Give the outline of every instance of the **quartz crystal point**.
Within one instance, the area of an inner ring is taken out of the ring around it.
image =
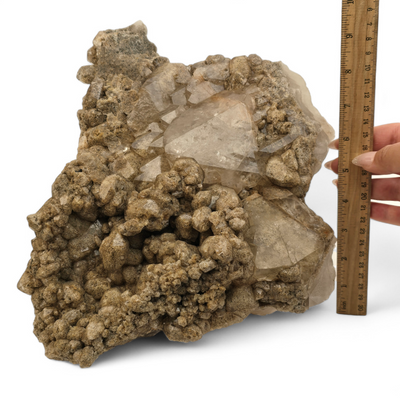
[[[264,315],[277,311],[303,312],[328,298],[334,287],[335,271],[330,258],[335,241],[332,229],[306,206],[304,200],[313,175],[318,171],[327,152],[327,144],[333,137],[333,130],[313,106],[303,79],[280,62],[266,61],[255,55],[226,58],[218,54],[190,66],[171,62],[157,54],[155,45],[148,40],[146,26],[140,21],[125,29],[101,31],[88,52],[89,65],[78,70],[78,80],[90,85],[78,115],[81,132],[76,160],[68,163],[53,184],[51,197],[36,214],[28,216],[29,225],[36,233],[29,263],[17,286],[31,296],[35,310],[34,333],[45,347],[47,357],[89,367],[104,351],[138,338],[163,332],[170,340],[186,342],[198,340],[206,333],[241,321],[250,314]]]

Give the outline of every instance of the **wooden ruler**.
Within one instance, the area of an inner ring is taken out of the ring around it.
[[[379,0],[342,0],[341,78],[339,144],[338,191],[337,298],[337,314],[366,315],[367,307],[368,268],[371,179],[370,173],[352,164],[352,159],[361,153],[373,150],[374,109],[378,22]]]

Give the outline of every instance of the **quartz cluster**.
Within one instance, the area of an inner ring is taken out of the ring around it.
[[[157,54],[155,45],[148,40],[146,27],[139,21],[128,28],[102,31],[96,36],[88,53],[89,66],[81,67],[77,76],[80,81],[90,85],[78,115],[81,132],[76,160],[67,164],[52,186],[52,196],[36,214],[28,216],[28,221],[36,236],[28,265],[17,286],[31,296],[35,310],[34,333],[45,347],[47,357],[88,367],[105,351],[134,339],[163,332],[170,340],[186,342],[198,340],[206,333],[241,321],[250,314],[265,315],[277,311],[303,312],[327,299],[333,290],[335,275],[331,254],[335,240],[332,229],[303,202],[313,175],[317,172],[327,152],[327,145],[334,132],[313,106],[304,81],[280,62],[266,61],[255,55],[226,58],[221,55],[209,56],[206,60],[189,66],[172,62]]]

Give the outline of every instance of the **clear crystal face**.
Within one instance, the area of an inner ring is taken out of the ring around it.
[[[234,95],[220,96],[214,96],[211,100],[202,102],[199,106],[189,109],[174,121],[166,130],[164,135],[165,151],[170,158],[190,157],[195,159],[201,166],[213,167],[237,171],[241,170],[250,172],[257,171],[254,152],[257,148],[256,137],[253,127],[251,112],[243,102]],[[253,168],[243,163],[246,158],[252,159]]]

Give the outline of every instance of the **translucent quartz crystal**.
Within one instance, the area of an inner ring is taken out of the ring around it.
[[[210,100],[205,100],[197,107],[189,109],[172,123],[166,130],[164,134],[164,141],[165,151],[171,158],[188,157],[195,158],[201,165],[239,171],[256,172],[258,171],[254,156],[257,146],[252,121],[252,116],[244,102],[246,96],[228,92],[220,96],[215,96]],[[247,158],[251,158],[251,162],[248,166],[243,161]]]
[[[324,244],[317,233],[293,219],[281,209],[260,196],[256,199],[245,202],[245,210],[249,213],[250,227],[246,233],[246,240],[254,246],[255,260],[258,275],[271,277],[283,267],[290,267],[299,264],[299,262],[322,248]]]

